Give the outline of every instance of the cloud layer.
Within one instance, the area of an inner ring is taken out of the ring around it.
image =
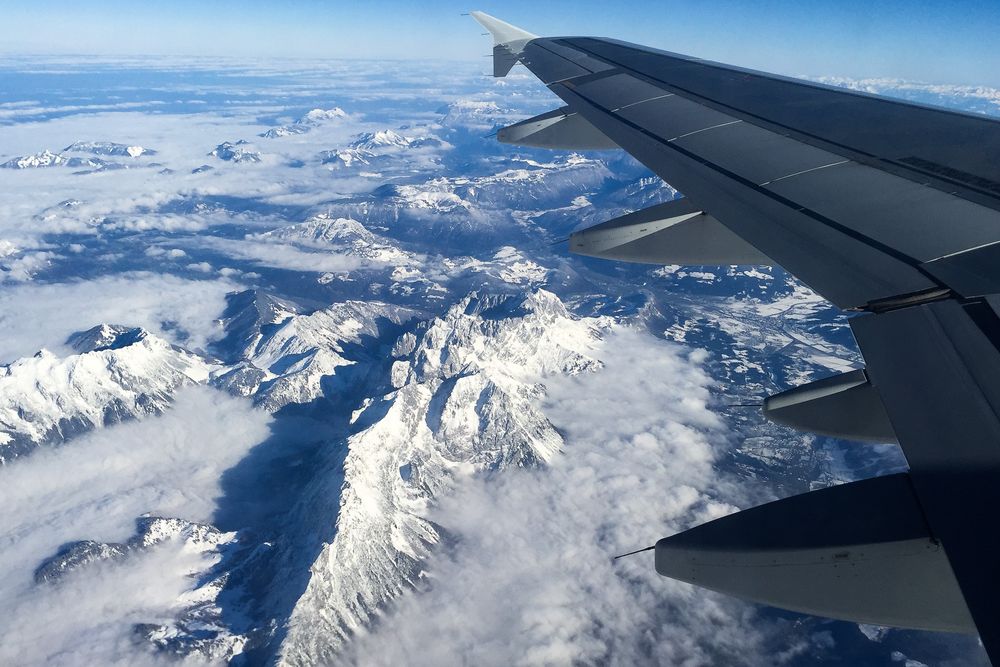
[[[60,448],[44,450],[0,470],[0,550],[4,555],[4,575],[0,580],[0,605],[6,611],[0,618],[0,664],[135,664],[136,652],[149,650],[133,643],[132,624],[168,619],[179,595],[195,585],[189,574],[205,567],[203,557],[171,543],[134,555],[121,564],[113,562],[94,563],[66,576],[55,585],[33,583],[34,568],[65,544],[77,540],[124,541],[135,531],[135,519],[145,513],[207,522],[216,508],[220,475],[269,434],[270,415],[251,408],[249,402],[201,386],[179,392],[174,409],[161,416],[97,431]]]

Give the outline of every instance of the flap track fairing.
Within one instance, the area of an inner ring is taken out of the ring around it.
[[[932,538],[906,472],[832,487],[795,496],[732,514],[658,541],[655,547],[655,568],[662,575],[750,600],[808,614],[879,625],[968,633],[977,632],[942,545]]]
[[[897,439],[878,392],[871,384],[865,370],[859,369],[803,385],[769,397],[764,402],[763,410],[766,417],[772,421],[803,431],[863,442],[894,443]]]
[[[693,265],[773,265],[769,258],[713,217],[703,212],[686,199],[682,198],[635,212],[572,234],[570,238],[570,251],[576,254],[636,263]]]
[[[618,146],[590,123],[581,115],[570,111],[568,107],[561,107],[501,129],[496,136],[501,143],[530,147],[563,150],[602,150],[617,149]]]

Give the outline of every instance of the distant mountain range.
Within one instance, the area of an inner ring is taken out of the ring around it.
[[[144,147],[108,142],[80,142],[71,144],[58,153],[46,150],[30,155],[12,158],[0,164],[0,168],[21,169],[62,166],[76,168],[114,169],[119,168],[131,168],[129,163],[107,161],[100,158],[91,158],[68,155],[74,153],[88,153],[93,155],[134,158],[156,155],[157,151]]]

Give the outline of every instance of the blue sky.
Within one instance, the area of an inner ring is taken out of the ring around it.
[[[469,4],[451,1],[403,2],[399,1],[345,2],[313,0],[266,2],[259,0],[175,0],[168,3],[113,0],[8,2],[1,4],[4,20],[0,27],[0,52],[12,53],[151,54],[317,57],[350,57],[408,59],[424,57],[472,60],[488,52],[488,40],[463,12],[479,8],[538,34],[583,34],[615,37],[712,59],[793,75],[889,76],[934,82],[1000,85],[1000,47],[995,34],[1000,26],[1000,3],[995,0],[955,0],[951,2],[854,0],[811,2],[807,0],[702,0],[666,1],[638,0],[622,4],[589,0],[550,2],[515,0]]]

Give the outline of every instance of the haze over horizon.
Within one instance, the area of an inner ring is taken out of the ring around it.
[[[880,2],[800,3],[789,0],[772,0],[751,5],[730,0],[700,4],[639,0],[612,12],[593,0],[539,4],[516,0],[498,5],[445,1],[415,4],[394,0],[364,4],[298,0],[277,7],[257,0],[204,3],[182,0],[168,6],[101,0],[83,6],[66,0],[45,0],[7,8],[0,30],[0,54],[165,55],[204,56],[475,60],[489,51],[465,12],[478,8],[540,35],[582,34],[612,37],[693,55],[791,75],[885,77],[953,84],[1000,85],[1000,60],[992,33],[1000,21],[1000,4],[971,0],[939,5],[934,3]]]

